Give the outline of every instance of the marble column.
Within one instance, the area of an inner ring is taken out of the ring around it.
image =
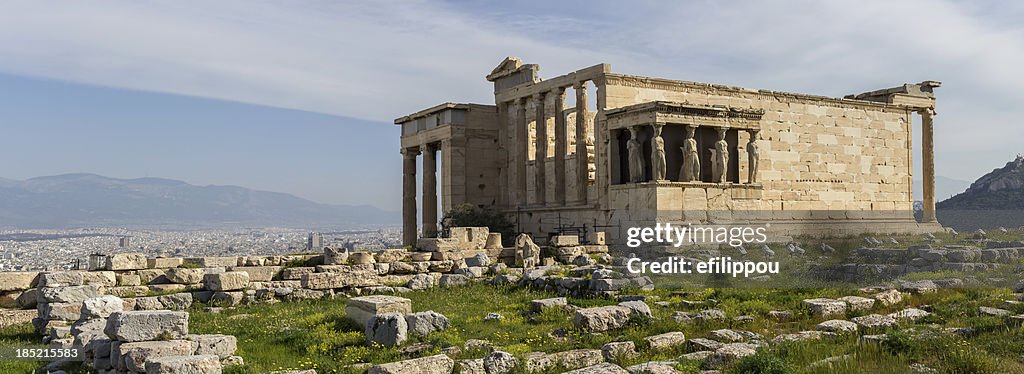
[[[578,82],[574,87],[576,94],[575,116],[576,154],[577,169],[576,172],[576,201],[581,204],[587,202],[587,194],[589,174],[589,159],[586,141],[587,135],[587,95],[585,82]]]
[[[548,141],[545,104],[545,93],[539,93],[534,96],[534,101],[536,110],[535,127],[535,137],[536,141],[535,150],[535,188],[536,204],[543,206],[547,204],[546,187],[546,161]]]
[[[527,182],[528,139],[528,125],[525,99],[518,99],[516,102],[516,114],[514,126],[515,140],[515,172],[516,176],[515,187],[515,198],[513,202],[518,206],[524,206],[528,203]]]
[[[554,200],[559,206],[564,206],[566,202],[566,161],[567,139],[567,133],[564,109],[565,91],[565,87],[558,87],[550,93],[554,96],[555,132],[554,174],[555,179],[554,194]]]
[[[423,147],[423,179],[422,186],[423,190],[422,213],[422,225],[423,237],[431,238],[437,236],[437,225],[438,221],[437,210],[437,193],[436,152],[435,145],[428,144]]]
[[[403,246],[414,246],[417,238],[417,228],[416,217],[417,213],[416,200],[416,160],[419,153],[418,148],[406,148],[401,151],[403,158],[403,227],[402,242]]]
[[[922,198],[923,210],[923,215],[922,222],[937,222],[935,211],[935,167],[934,163],[933,128],[933,118],[935,113],[933,108],[927,108],[920,111],[922,121],[922,172],[923,194]]]

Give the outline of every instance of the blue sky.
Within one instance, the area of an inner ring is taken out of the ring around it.
[[[813,1],[561,2],[394,2],[274,1],[62,2],[4,1],[0,9],[0,177],[18,179],[69,172],[91,172],[117,177],[160,176],[201,184],[229,184],[290,193],[326,203],[369,204],[396,210],[400,203],[400,158],[392,119],[444,101],[493,102],[492,87],[482,78],[507,54],[541,65],[542,78],[602,62],[611,63],[615,72],[836,96],[931,79],[940,81],[936,137],[938,174],[971,181],[1023,151],[1024,126],[1020,126],[1024,59],[1024,2],[910,1],[821,2]]]

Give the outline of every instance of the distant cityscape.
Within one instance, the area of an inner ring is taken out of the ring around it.
[[[396,227],[371,230],[356,230],[325,232],[280,228],[220,230],[164,231],[105,228],[65,230],[0,230],[0,271],[50,270],[84,268],[90,254],[108,254],[122,252],[143,252],[149,257],[191,257],[214,256],[279,255],[307,252],[320,252],[324,246],[344,247],[350,249],[378,249],[401,246],[401,229]]]

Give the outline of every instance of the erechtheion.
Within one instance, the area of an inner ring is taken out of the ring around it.
[[[421,237],[437,235],[440,204],[442,211],[466,202],[508,212],[522,231],[541,237],[560,231],[579,229],[607,231],[613,243],[623,227],[652,225],[656,222],[719,224],[771,222],[773,229],[788,234],[845,234],[859,232],[919,232],[940,230],[934,214],[934,171],[932,133],[935,99],[932,91],[940,83],[929,81],[838,98],[735,87],[613,73],[609,64],[601,64],[547,79],[538,78],[539,66],[511,57],[503,61],[485,78],[494,84],[495,105],[446,103],[394,120],[401,128],[401,152],[404,156],[403,239],[408,246],[417,240],[417,207],[421,204]],[[924,189],[922,223],[912,217],[912,119],[920,114]],[[422,175],[422,199],[417,203],[417,174]],[[422,168],[417,168],[417,157],[422,155]],[[440,156],[440,177],[436,164]]]

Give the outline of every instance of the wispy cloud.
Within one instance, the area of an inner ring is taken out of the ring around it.
[[[941,80],[937,137],[939,171],[953,177],[974,178],[1019,150],[1024,127],[1018,125],[1024,75],[1017,71],[1024,63],[1022,5],[948,1],[903,1],[829,2],[801,1],[540,3],[328,2],[68,2],[58,5],[29,1],[0,4],[0,71],[103,85],[208,97],[384,121],[444,100],[489,102],[491,88],[482,78],[504,55],[517,55],[541,65],[546,76],[606,61],[622,72],[837,96],[927,79]]]

